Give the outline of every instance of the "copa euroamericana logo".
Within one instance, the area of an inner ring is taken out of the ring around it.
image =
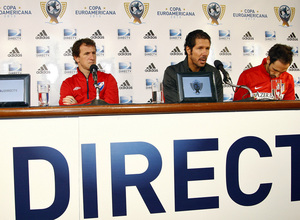
[[[157,16],[168,16],[172,18],[176,18],[186,17],[195,16],[195,12],[193,11],[187,11],[187,9],[186,8],[182,8],[177,6],[172,6],[167,8],[166,8],[163,10],[157,11]]]
[[[7,18],[15,17],[17,16],[32,15],[32,14],[31,10],[25,9],[24,10],[21,6],[11,5],[5,5],[1,7],[0,8],[0,16],[2,16],[2,15]]]
[[[79,16],[81,15],[83,16],[98,17],[110,15],[116,15],[116,11],[114,10],[108,10],[107,7],[103,6],[102,7],[98,5],[91,5],[89,6],[84,6],[83,9],[79,9],[75,10],[75,15]]]
[[[50,17],[50,19],[49,23],[53,23],[58,24],[59,22],[57,17],[62,18],[66,10],[67,6],[67,2],[61,2],[57,0],[50,0],[47,2],[40,2],[40,6],[43,13],[46,18]]]
[[[135,0],[131,2],[125,2],[124,4],[125,10],[127,14],[130,19],[132,18],[134,19],[133,22],[135,24],[142,24],[141,18],[145,18],[149,10],[149,3],[142,3],[141,1]]]
[[[211,24],[214,25],[219,25],[218,19],[222,20],[223,17],[225,13],[226,9],[226,5],[219,5],[218,3],[214,2],[213,2],[209,4],[203,4],[202,7],[204,13],[207,18],[207,19],[211,19]]]
[[[191,83],[190,84],[190,85],[192,89],[194,94],[196,95],[200,95],[201,91],[203,88],[203,83],[197,80],[195,80]]]
[[[247,8],[245,9],[239,10],[239,12],[234,12],[233,15],[234,18],[243,18],[247,20],[263,19],[267,19],[268,18],[268,14],[260,12],[259,10],[251,9]]]
[[[295,11],[296,11],[295,7],[290,7],[286,5],[282,5],[279,7],[274,7],[274,11],[276,16],[279,21],[282,21],[282,26],[285,27],[285,26],[287,27],[291,26],[289,24],[289,22],[292,22],[295,15]]]

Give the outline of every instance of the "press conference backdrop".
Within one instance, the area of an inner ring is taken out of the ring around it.
[[[44,81],[50,83],[50,105],[58,105],[60,86],[63,80],[76,73],[76,65],[73,60],[71,50],[73,44],[77,39],[89,37],[97,42],[97,64],[100,70],[113,74],[118,83],[121,103],[145,103],[151,100],[151,83],[157,80],[162,81],[164,71],[167,66],[178,63],[185,58],[183,45],[186,35],[194,29],[203,29],[213,38],[208,63],[212,65],[215,59],[221,60],[235,84],[242,70],[261,64],[270,47],[276,43],[282,43],[292,46],[295,56],[292,64],[288,70],[294,77],[296,92],[300,91],[299,55],[298,51],[300,30],[300,4],[298,0],[283,1],[276,0],[267,2],[258,0],[246,1],[231,0],[217,1],[176,0],[154,1],[123,1],[119,0],[109,1],[101,0],[79,1],[59,0],[40,1],[0,0],[0,17],[1,21],[0,74],[14,74],[27,73],[31,74],[31,105],[35,107],[38,103],[37,88],[37,81]],[[233,88],[224,87],[224,101],[231,101],[233,97]]]

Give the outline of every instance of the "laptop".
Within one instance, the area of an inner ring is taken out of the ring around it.
[[[0,107],[23,107],[30,106],[30,75],[28,74],[2,74],[4,75],[0,75]]]
[[[184,103],[191,103],[212,102],[217,102],[217,93],[216,89],[214,76],[212,72],[190,72],[188,73],[177,73],[178,85],[178,90],[179,102]]]

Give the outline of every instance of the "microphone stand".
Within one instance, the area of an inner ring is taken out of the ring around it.
[[[242,88],[248,90],[250,97],[244,100],[254,100],[253,94],[250,88],[244,85],[237,85],[233,84],[231,78],[229,77],[228,79],[227,77],[223,79],[223,82],[226,84],[230,85],[231,87]],[[242,99],[241,101],[243,101]]]
[[[217,69],[222,72],[223,76],[223,82],[226,84],[230,85],[231,87],[242,88],[246,89],[249,92],[250,98],[244,99],[247,100],[255,100],[253,96],[253,94],[249,87],[248,87],[244,85],[237,85],[233,84],[231,79],[228,73],[224,68],[222,62],[218,60],[215,60],[214,64],[216,68]]]
[[[97,72],[93,70],[93,73],[94,85],[96,89],[96,97],[91,103],[91,105],[106,105],[107,103],[103,100],[100,99],[100,87],[97,83]]]

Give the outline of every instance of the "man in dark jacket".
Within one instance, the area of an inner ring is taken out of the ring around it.
[[[177,64],[169,66],[166,69],[164,73],[163,84],[165,103],[175,103],[179,102],[178,89],[177,73],[198,72],[213,72],[215,80],[216,85],[218,102],[223,102],[223,92],[222,79],[220,74],[218,70],[214,67],[206,63],[208,57],[211,44],[211,39],[209,35],[205,32],[201,30],[196,30],[189,33],[186,38],[185,45],[184,44],[186,59]]]

